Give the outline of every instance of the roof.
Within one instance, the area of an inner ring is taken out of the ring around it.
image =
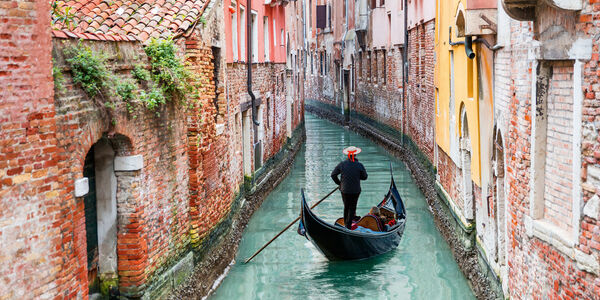
[[[71,7],[76,27],[69,30],[76,34],[97,34],[111,36],[126,36],[142,41],[146,41],[151,37],[166,38],[172,35],[185,32],[197,22],[209,1],[204,0],[87,0],[67,0],[63,5]],[[57,28],[64,30],[69,28]]]
[[[136,37],[132,36],[120,35],[107,34],[95,33],[77,33],[67,30],[52,30],[52,36],[56,38],[67,39],[73,38],[76,39],[92,40],[99,41],[131,41],[129,42],[140,41]]]

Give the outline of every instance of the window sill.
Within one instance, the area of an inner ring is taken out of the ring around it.
[[[535,237],[549,244],[568,257],[576,262],[578,267],[583,270],[599,275],[600,273],[600,262],[592,255],[586,254],[576,248],[577,241],[570,237],[568,232],[543,219],[534,220],[529,216],[525,216],[524,220],[526,233],[529,237]]]

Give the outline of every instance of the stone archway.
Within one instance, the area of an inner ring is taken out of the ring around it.
[[[92,146],[86,155],[83,170],[83,177],[87,179],[88,193],[83,196],[85,211],[85,218],[88,278],[89,292],[93,294],[107,291],[101,291],[101,287],[117,286],[117,204],[116,200],[117,180],[114,170],[114,164],[115,152],[109,138],[103,137]]]
[[[117,134],[109,137],[105,135],[90,147],[86,155],[82,169],[83,177],[75,181],[75,195],[78,201],[83,201],[83,212],[77,214],[84,218],[77,223],[85,225],[85,245],[87,256],[87,274],[89,294],[107,294],[116,293],[123,280],[127,281],[127,276],[120,276],[118,266],[122,261],[130,259],[118,253],[119,236],[128,231],[125,222],[131,212],[126,211],[135,200],[132,191],[138,188],[136,183],[140,178],[140,171],[143,166],[143,158],[139,155],[131,156],[132,148],[130,139],[125,136]]]
[[[469,135],[468,120],[466,110],[463,103],[461,107],[460,117],[461,115],[461,123],[460,130],[461,128],[460,148],[462,179],[462,194],[464,215],[467,220],[474,220],[473,188],[471,176],[471,143]]]

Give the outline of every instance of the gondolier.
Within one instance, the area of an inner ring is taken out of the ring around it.
[[[340,190],[344,204],[344,223],[346,228],[350,229],[352,225],[352,221],[356,212],[357,202],[361,191],[360,182],[362,180],[366,180],[368,176],[364,166],[354,157],[362,151],[359,147],[351,146],[343,149],[343,153],[349,157],[337,165],[331,174],[333,181],[340,186]],[[340,180],[337,175],[342,175]]]
[[[316,205],[309,206],[303,189],[302,188],[301,214],[300,227],[302,227],[302,235],[308,239],[322,254],[330,260],[352,260],[363,259],[389,252],[397,247],[404,232],[406,221],[406,213],[403,201],[397,189],[392,175],[389,189],[382,201],[376,206],[379,211],[379,221],[384,216],[388,221],[383,228],[375,215],[366,215],[357,222],[357,230],[348,231],[345,227],[344,221],[341,217],[332,224],[318,217],[311,209]],[[390,163],[390,174],[392,172]]]

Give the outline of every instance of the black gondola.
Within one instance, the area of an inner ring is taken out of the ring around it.
[[[392,176],[389,190],[384,199],[379,203],[378,208],[392,212],[396,212],[394,216],[396,224],[385,231],[376,232],[370,233],[351,230],[337,224],[331,224],[327,223],[315,215],[311,210],[305,198],[304,192],[302,189],[301,220],[300,228],[302,228],[304,234],[320,251],[325,256],[330,260],[353,260],[364,259],[385,253],[395,249],[398,245],[404,232],[406,220],[406,213],[404,204],[396,187],[394,180]]]

